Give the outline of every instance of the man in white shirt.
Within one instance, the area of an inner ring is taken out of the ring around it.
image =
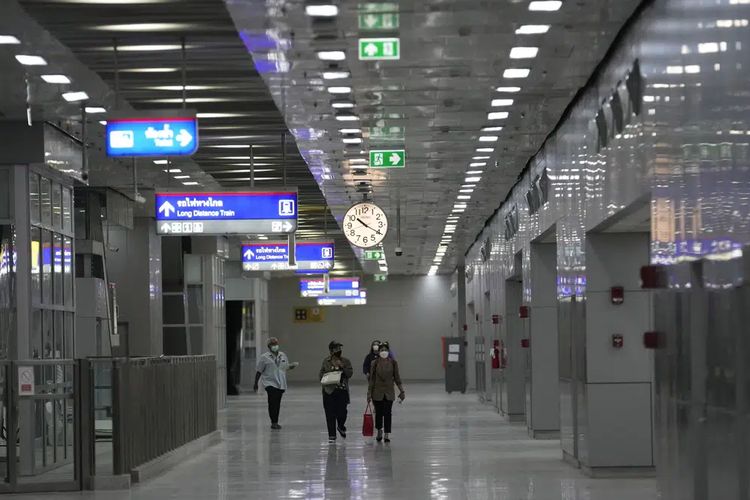
[[[257,394],[259,387],[259,381],[262,381],[268,396],[268,410],[272,429],[277,430],[282,429],[278,423],[282,396],[287,388],[286,372],[298,366],[298,362],[290,363],[285,353],[281,352],[278,339],[272,336],[267,343],[269,351],[263,354],[260,358],[257,365],[254,390]]]

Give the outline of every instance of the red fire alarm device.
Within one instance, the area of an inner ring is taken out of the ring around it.
[[[500,316],[497,314],[493,314],[492,317],[492,323],[495,324],[499,324],[500,320]]]
[[[529,307],[524,305],[519,307],[519,318],[524,319],[528,318],[529,316]]]
[[[622,335],[620,334],[613,334],[612,337],[612,346],[615,348],[619,349],[623,347],[624,345],[624,339]]]
[[[624,301],[624,287],[620,286],[612,286],[611,289],[611,303],[615,305],[621,305]]]
[[[530,346],[530,339],[526,338],[525,339],[521,339],[521,347],[524,348],[529,348]]]
[[[658,265],[651,265],[647,266],[643,266],[640,271],[641,283],[641,288],[646,289],[651,289],[666,288],[668,284],[668,279],[665,267],[664,266]]]
[[[653,331],[651,332],[645,332],[643,336],[643,342],[645,347],[649,349],[656,349],[660,347],[661,339],[661,333]]]

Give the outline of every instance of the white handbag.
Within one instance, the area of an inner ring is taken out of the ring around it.
[[[325,373],[321,379],[320,383],[324,386],[329,385],[337,385],[341,383],[342,371],[334,371]]]

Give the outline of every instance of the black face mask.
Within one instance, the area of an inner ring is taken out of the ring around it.
[[[333,351],[332,354],[332,355],[336,357],[340,357],[342,353],[342,350],[338,349],[340,350]]]

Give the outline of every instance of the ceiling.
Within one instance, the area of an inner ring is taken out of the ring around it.
[[[339,222],[349,205],[361,199],[361,191],[371,185],[372,197],[389,214],[391,230],[385,241],[389,273],[420,274],[452,271],[489,216],[499,206],[524,166],[559,120],[575,93],[583,86],[640,0],[566,0],[559,11],[530,11],[530,0],[405,0],[395,3],[337,2],[338,16],[326,18],[306,16],[306,6],[324,3],[317,0],[225,0],[238,29],[296,138],[300,150]],[[354,170],[350,158],[365,158],[362,150],[406,148],[406,169]],[[358,38],[400,37],[401,60],[366,62],[358,60]],[[359,16],[375,11],[398,14],[398,27],[372,30],[359,26]],[[332,102],[344,96],[356,104],[350,111],[360,119],[352,122],[337,122]],[[510,59],[513,47],[538,47],[538,55],[530,59]],[[317,51],[345,51],[345,60],[335,62],[319,60]],[[530,68],[529,77],[521,79],[503,78],[506,69]],[[399,238],[394,219],[400,207],[402,258],[392,255]],[[550,25],[544,34],[516,33],[523,25]],[[323,71],[350,71],[349,79],[323,80]],[[351,86],[350,95],[330,95],[327,86]],[[488,120],[488,111],[509,111],[508,119]],[[375,138],[384,128],[398,130],[397,138]],[[492,99],[514,99],[511,106],[492,108]],[[519,93],[505,93],[494,90],[499,86],[521,86]],[[342,138],[362,137],[362,145],[344,145]],[[484,126],[503,126],[503,131],[479,133]],[[363,133],[341,134],[341,128],[360,128]],[[483,135],[499,137],[497,142],[478,142]],[[455,230],[445,226],[449,216],[454,216]],[[479,182],[465,183],[466,176],[481,177]],[[462,184],[476,184],[464,193],[459,193]],[[477,153],[477,147],[491,147],[493,152]],[[465,212],[453,205],[457,203],[466,203]],[[448,248],[438,249],[442,239]]]
[[[12,23],[6,18],[3,34],[21,34],[16,27],[25,13],[49,33],[46,38],[62,44],[56,48],[38,43],[38,37],[24,36],[24,49],[33,48],[55,66],[55,72],[68,73],[73,62],[89,70],[87,74],[76,75],[72,85],[87,90],[92,97],[86,104],[115,109],[173,109],[183,107],[183,82],[186,86],[184,106],[206,115],[200,116],[200,148],[192,158],[176,160],[168,165],[155,165],[151,159],[137,161],[140,187],[180,187],[181,183],[197,180],[201,187],[250,187],[250,146],[254,155],[256,188],[285,186],[298,188],[300,213],[297,239],[332,239],[336,241],[336,268],[342,272],[358,270],[359,264],[326,205],[325,199],[300,154],[264,82],[259,76],[221,0],[107,0],[19,0],[18,19]],[[94,154],[99,153],[99,161],[91,161],[93,184],[108,185],[127,192],[132,191],[132,163],[107,161],[101,150],[103,127],[97,123],[107,115],[92,115]],[[45,84],[38,79],[39,70],[31,77],[45,97],[37,96],[37,109],[45,109],[45,119],[59,118],[62,105],[70,119],[81,121],[78,105],[69,106],[60,98],[61,86]],[[23,77],[10,79],[6,86],[19,95],[3,100],[14,103],[16,115],[25,110]],[[9,51],[0,62],[20,74],[29,69],[17,64]],[[61,49],[70,52],[69,60],[58,61]],[[98,94],[87,89],[95,84],[102,89]],[[168,174],[167,169],[182,171]],[[178,178],[190,174],[190,179]]]

